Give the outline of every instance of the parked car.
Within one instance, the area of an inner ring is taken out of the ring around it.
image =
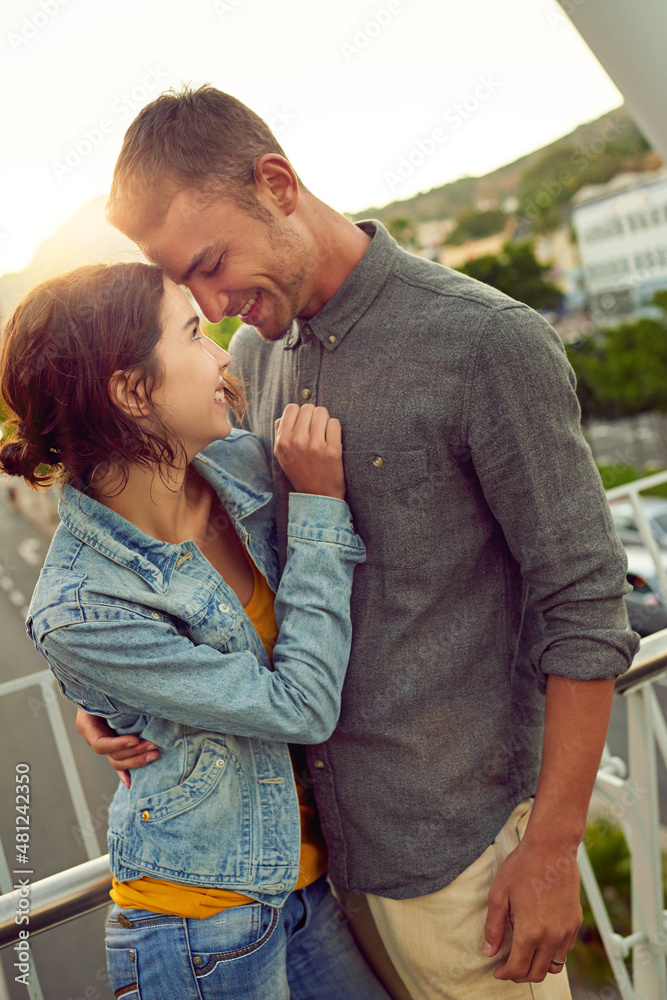
[[[639,545],[625,545],[628,562],[627,579],[634,589],[625,596],[625,600],[631,627],[642,637],[667,628],[667,603],[660,587],[652,557],[644,547]],[[667,570],[667,556],[665,556],[664,563]]]
[[[642,541],[635,518],[633,507],[629,501],[611,501],[610,508],[615,527],[624,545],[642,545]],[[655,497],[642,497],[643,508],[655,538],[661,548],[667,550],[667,499]]]

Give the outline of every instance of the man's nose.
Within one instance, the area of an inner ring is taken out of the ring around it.
[[[217,323],[221,321],[224,316],[229,305],[229,297],[223,291],[208,287],[198,282],[191,282],[188,286],[208,322],[213,323]]]

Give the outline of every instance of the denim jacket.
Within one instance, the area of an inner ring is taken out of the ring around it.
[[[315,744],[327,740],[336,725],[351,639],[349,604],[354,565],[365,560],[364,545],[353,529],[345,501],[293,493],[290,502],[288,562],[279,584],[270,480],[262,447],[254,436],[238,430],[207,448],[195,459],[196,470],[214,487],[254,562],[276,592],[275,610],[279,631],[273,665],[237,596],[191,540],[174,545],[151,538],[119,515],[68,485],[62,488],[60,523],[29,607],[28,630],[38,650],[45,656],[63,694],[78,706],[104,717],[120,734],[139,734],[160,747],[159,761],[133,772],[130,791],[120,784],[108,815],[111,869],[119,881],[147,876],[238,891],[271,905],[281,906],[297,881],[300,846],[299,808],[288,743]]]

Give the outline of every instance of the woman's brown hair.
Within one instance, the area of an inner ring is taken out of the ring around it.
[[[23,477],[32,488],[46,487],[57,481],[66,481],[83,490],[96,469],[118,471],[123,486],[131,463],[159,469],[178,464],[183,453],[179,443],[169,439],[154,408],[157,430],[140,425],[116,406],[108,389],[111,376],[118,372],[132,372],[138,383],[143,383],[150,404],[152,391],[159,385],[161,374],[154,350],[161,335],[161,310],[164,292],[162,272],[154,266],[138,263],[88,265],[44,282],[27,295],[6,323],[0,370],[0,399],[8,412],[0,448],[0,469],[8,474]],[[234,413],[242,413],[244,403],[239,381],[225,374],[227,398]]]

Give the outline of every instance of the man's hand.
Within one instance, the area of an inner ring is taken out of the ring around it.
[[[579,874],[575,846],[568,850],[532,843],[524,839],[502,864],[491,888],[485,932],[486,943],[484,953],[489,957],[495,955],[502,945],[506,929],[506,922],[509,917],[513,925],[512,947],[506,962],[494,971],[494,978],[522,983],[543,981],[548,973],[558,974],[564,966],[551,964],[553,960],[563,963],[574,944],[582,921]]]
[[[129,790],[131,784],[130,769],[144,766],[158,759],[159,751],[154,744],[134,736],[117,736],[102,717],[91,715],[79,708],[77,712],[76,725],[77,730],[96,753],[107,756],[107,760],[118,773],[120,779]]]

